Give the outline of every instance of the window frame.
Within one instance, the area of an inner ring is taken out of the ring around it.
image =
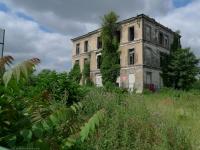
[[[148,84],[152,84],[152,72],[148,71],[146,71],[146,82],[145,80],[146,83],[144,84],[150,85]],[[149,74],[150,76],[150,83],[147,83],[147,78]]]
[[[102,40],[100,36],[98,36],[97,39],[97,49],[102,49]]]
[[[79,55],[80,53],[80,43],[77,43],[76,46],[76,55]]]
[[[89,44],[88,40],[84,41],[84,52],[88,52]],[[87,43],[87,44],[86,45],[86,43]]]
[[[147,41],[151,41],[152,37],[151,39],[152,34],[151,31],[152,33],[151,28],[151,26],[149,25],[145,25],[145,38]],[[149,39],[146,37],[148,37],[147,34],[147,28],[149,28]]]
[[[130,48],[130,49],[128,49],[128,65],[134,65],[135,64],[135,48]],[[132,62],[130,58],[132,56]],[[132,50],[132,51],[131,50]],[[130,51],[131,51],[131,52]]]
[[[128,29],[128,41],[131,42],[135,40],[135,27],[134,26],[130,26]],[[132,30],[133,32],[131,35],[131,29],[134,29]],[[134,36],[131,36],[132,35]],[[132,37],[132,38],[131,39],[131,37]]]

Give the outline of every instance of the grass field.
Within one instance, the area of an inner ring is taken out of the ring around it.
[[[84,113],[80,114],[81,116],[85,115],[86,117],[92,115],[96,111],[102,108],[106,110],[106,116],[100,127],[96,133],[90,136],[90,138],[84,143],[76,147],[78,149],[119,149],[123,150],[130,149],[171,149],[175,150],[188,149],[193,149],[197,150],[200,149],[200,91],[190,91],[188,92],[166,89],[156,93],[145,92],[144,94],[123,94],[109,93],[102,89],[93,89],[88,94],[83,102],[85,106]]]

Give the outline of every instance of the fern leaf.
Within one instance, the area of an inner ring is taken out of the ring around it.
[[[3,81],[5,85],[6,88],[8,84],[12,77],[12,73],[13,73],[10,69],[10,71],[5,72],[3,76]]]
[[[38,58],[34,58],[30,59],[21,63],[21,64],[16,65],[15,67],[5,72],[3,76],[3,80],[6,87],[7,85],[13,76],[14,78],[14,79],[18,80],[16,81],[18,82],[21,76],[20,75],[22,74],[26,77],[24,78],[28,78],[28,74],[35,66],[36,65],[41,62],[40,61]],[[10,58],[8,62],[7,60],[7,63],[11,62],[12,59]]]
[[[95,126],[97,127],[99,126],[99,122],[102,121],[103,117],[104,117],[104,113],[105,113],[104,109],[103,109],[99,111],[92,116],[86,124],[85,122],[85,124],[82,128],[81,126],[80,137],[82,142],[88,137],[91,132],[94,132]]]
[[[6,65],[10,65],[14,59],[12,56],[5,56],[2,58],[0,58],[0,69],[4,67]]]

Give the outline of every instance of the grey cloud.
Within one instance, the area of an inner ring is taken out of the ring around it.
[[[200,17],[200,13],[198,13],[200,9],[200,1],[194,0],[194,2],[190,4],[185,7],[177,9],[173,11],[164,17],[157,19],[163,24],[168,26],[174,30],[179,30],[181,31],[182,39],[181,37],[182,43],[182,45],[185,47],[191,47],[191,48],[199,58],[200,56],[200,20],[199,22]]]
[[[70,53],[71,53],[70,47],[71,47],[70,37],[57,33],[48,33],[41,30],[38,24],[32,21],[29,21],[19,18],[15,15],[11,13],[5,13],[0,11],[0,20],[2,27],[6,29],[5,51],[5,55],[12,55],[15,59],[15,63],[18,63],[24,60],[36,57],[40,58],[42,63],[41,63],[39,68],[42,69],[47,68],[51,69],[55,69],[59,71],[64,71],[69,70],[69,65],[71,61],[71,57]]]
[[[93,30],[93,28],[88,29],[86,25],[97,27],[100,23],[100,16],[103,16],[107,11],[113,10],[117,12],[121,17],[121,19],[132,17],[140,13],[146,13],[150,15],[157,16],[163,15],[173,8],[172,0],[165,0],[167,1],[159,0],[55,0],[24,0],[4,0],[4,2],[17,9],[23,11],[27,14],[31,15],[37,21],[57,31],[57,32],[74,35],[82,34],[89,31]]]

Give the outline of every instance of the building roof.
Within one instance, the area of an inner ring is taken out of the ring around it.
[[[118,22],[118,24],[121,24],[119,25],[133,21],[140,18],[144,18],[162,28],[163,28],[168,31],[179,36],[180,38],[181,36],[167,27],[166,27],[158,22],[153,18],[151,18],[148,16],[144,14],[140,14],[135,17],[132,17]],[[101,28],[98,29],[90,32],[89,32],[85,34],[71,39],[73,41],[79,40],[79,39],[87,37],[96,33],[100,32]]]

